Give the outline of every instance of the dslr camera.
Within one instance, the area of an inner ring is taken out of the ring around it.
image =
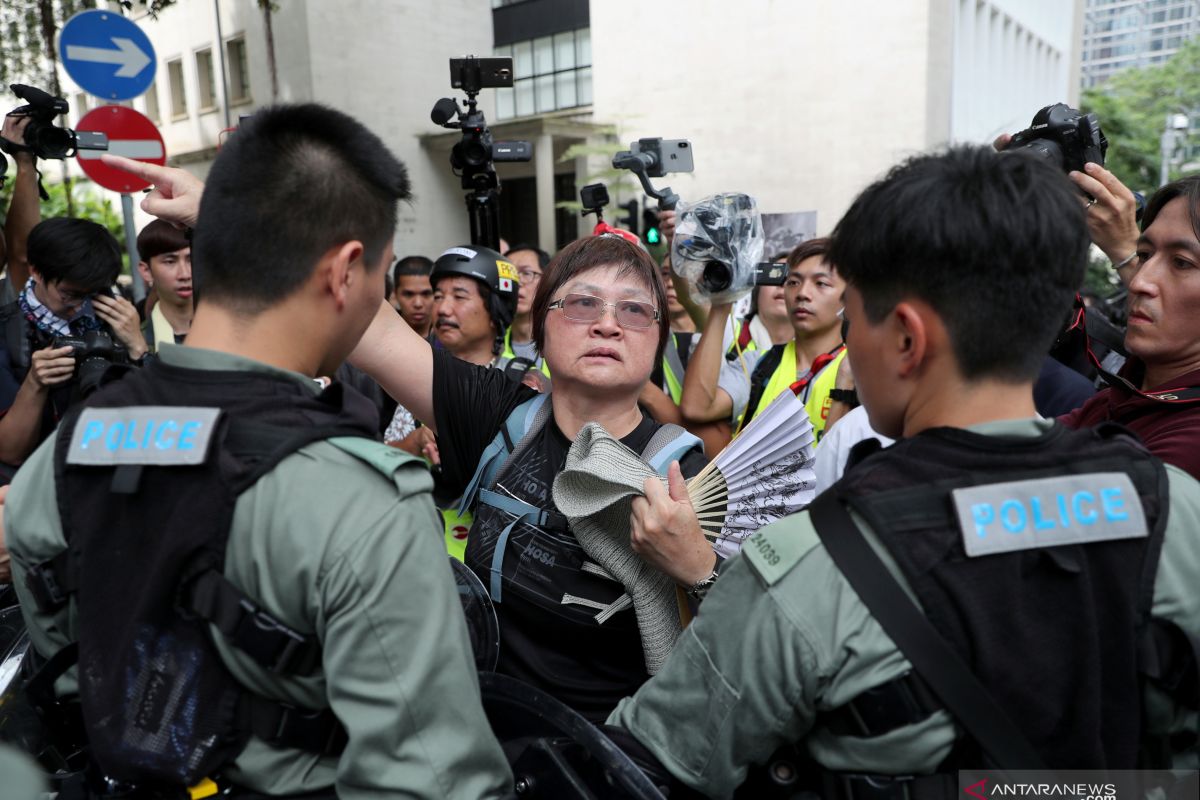
[[[76,363],[75,374],[82,395],[86,396],[99,386],[101,377],[111,364],[131,364],[127,349],[104,330],[90,330],[81,337],[69,336],[58,336],[53,339],[51,346],[55,348],[70,347]]]
[[[1089,162],[1103,165],[1108,142],[1101,129],[1097,115],[1093,113],[1085,114],[1061,102],[1041,109],[1035,115],[1029,128],[1014,135],[1006,150],[1014,151],[1025,150],[1049,160],[1067,172],[1083,170],[1085,164]]]
[[[25,129],[23,143],[0,141],[5,151],[10,153],[22,149],[30,150],[38,159],[63,159],[73,156],[79,150],[108,150],[108,140],[106,134],[95,132],[78,132],[68,128],[53,125],[55,118],[69,112],[69,104],[63,98],[55,97],[44,91],[33,87],[14,83],[10,87],[19,99],[24,100],[27,104],[13,110],[10,114],[30,117]]]

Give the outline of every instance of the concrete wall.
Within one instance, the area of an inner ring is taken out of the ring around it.
[[[591,4],[595,121],[617,124],[623,142],[646,136],[690,139],[695,147],[695,174],[670,176],[669,185],[686,200],[722,191],[744,191],[756,196],[764,213],[817,209],[819,231],[827,233],[857,192],[901,157],[926,146],[927,0],[889,0],[851,6],[810,0],[742,0],[699,0],[683,5],[649,4],[626,0],[604,0]]]

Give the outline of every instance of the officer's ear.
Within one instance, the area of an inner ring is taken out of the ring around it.
[[[364,248],[361,242],[352,240],[333,247],[326,254],[318,268],[318,274],[323,284],[322,288],[333,298],[339,310],[345,307],[350,291],[365,279],[365,264],[363,260]]]
[[[889,341],[898,360],[898,375],[903,378],[909,377],[925,363],[930,342],[930,316],[932,309],[928,305],[919,301],[902,301],[896,305],[889,317]]]

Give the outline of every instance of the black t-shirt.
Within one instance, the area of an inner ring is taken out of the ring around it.
[[[498,563],[496,557],[497,541],[514,516],[479,506],[466,546],[466,562],[491,590],[494,566],[499,563],[500,602],[496,602],[501,644],[498,671],[543,689],[593,721],[603,721],[621,698],[631,694],[648,678],[633,608],[616,613],[601,624],[594,620],[600,609],[589,604],[609,605],[625,593],[621,584],[583,570],[588,557],[565,525],[552,524],[543,530],[521,522],[513,527]],[[461,493],[474,473],[482,453],[513,409],[536,394],[530,389],[505,378],[502,371],[482,368],[434,351],[434,402],[442,467],[438,482],[438,496],[444,503]],[[497,482],[496,492],[513,496],[558,515],[551,496],[552,483],[564,464],[571,444],[550,417],[542,430]],[[640,453],[660,426],[643,412],[642,422],[621,442]],[[698,447],[680,461],[685,477],[698,473],[707,462]],[[589,601],[562,603],[565,597]]]

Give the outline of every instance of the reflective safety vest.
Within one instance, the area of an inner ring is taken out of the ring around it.
[[[500,355],[501,359],[501,368],[514,360],[520,358],[515,352],[511,343],[512,328],[510,327],[505,330],[503,345],[503,349]],[[539,354],[538,358],[530,364],[541,371],[546,377],[550,377],[550,370],[543,357]]]
[[[447,554],[461,562],[463,561],[468,533],[473,522],[473,516],[470,511],[449,508],[441,509],[444,525],[444,532]]]
[[[824,432],[832,401],[828,395],[835,385],[837,371],[846,353],[845,345],[840,345],[831,352],[818,356],[808,374],[798,379],[807,384],[802,396],[814,430],[815,437],[819,440]],[[756,401],[754,394],[754,379],[763,377],[757,367],[752,380],[750,404],[739,426],[739,432],[753,417],[759,409],[763,409],[775,398],[797,381],[796,343],[794,339],[783,347],[779,360]],[[770,366],[760,362],[759,367]],[[771,358],[769,353],[764,359]]]
[[[662,359],[662,368],[663,378],[661,387],[671,398],[677,406],[681,401],[683,382],[687,363],[687,359],[683,353],[689,353],[692,337],[697,334],[687,334],[687,339],[680,339],[676,332],[671,331]]]

